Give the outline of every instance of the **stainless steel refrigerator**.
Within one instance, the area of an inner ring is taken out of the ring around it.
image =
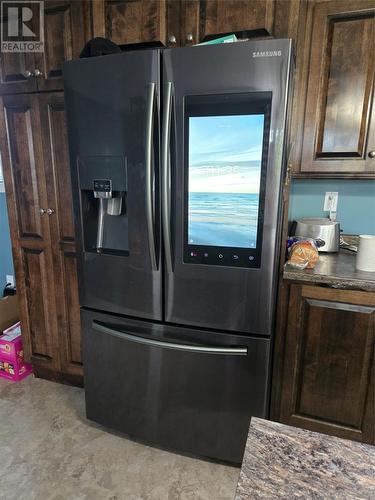
[[[268,415],[270,356],[275,310],[281,207],[281,191],[284,174],[288,98],[292,63],[290,39],[258,41],[166,50],[143,50],[66,62],[64,76],[79,261],[79,277],[86,404],[88,418],[135,438],[167,448],[236,463],[241,463],[250,417]]]

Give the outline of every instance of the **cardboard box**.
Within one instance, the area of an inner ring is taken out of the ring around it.
[[[19,381],[32,373],[32,366],[24,361],[23,356],[23,351],[21,333],[21,326],[19,322],[3,331],[5,332],[0,337],[0,377],[15,381]]]
[[[0,299],[0,334],[5,330],[19,321],[19,317],[18,300],[16,295],[12,296],[8,296]]]

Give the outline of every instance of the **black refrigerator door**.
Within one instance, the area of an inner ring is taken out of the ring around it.
[[[162,202],[162,216],[166,266],[165,279],[165,318],[167,322],[216,329],[266,335],[271,335],[278,261],[278,234],[281,206],[281,189],[283,174],[287,100],[291,59],[291,40],[262,41],[168,50],[163,51],[163,125],[161,153]]]
[[[86,407],[87,417],[101,424],[125,433],[131,437],[171,449],[236,463],[241,463],[251,416],[267,417],[267,378],[269,359],[269,340],[228,334],[213,333],[125,319],[114,316],[82,310],[82,320]]]
[[[111,55],[67,62],[63,69],[67,113],[78,248],[80,255],[79,263],[80,297],[82,306],[138,317],[160,320],[162,316],[162,304],[160,258],[160,232],[158,162],[160,52],[156,50]]]

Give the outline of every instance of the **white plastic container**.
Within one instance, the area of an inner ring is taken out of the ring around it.
[[[356,267],[358,270],[370,272],[375,272],[375,235],[360,235],[359,238],[358,250],[356,262]]]

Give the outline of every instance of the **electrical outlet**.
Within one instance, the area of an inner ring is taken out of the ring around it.
[[[15,284],[14,280],[14,276],[12,275],[6,275],[6,282],[7,284],[11,284],[11,286],[14,286]]]
[[[335,212],[337,211],[338,197],[338,192],[325,192],[324,206],[323,210],[326,211],[331,212]]]

